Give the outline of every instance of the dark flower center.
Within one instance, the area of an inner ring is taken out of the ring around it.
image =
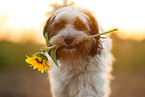
[[[35,60],[39,63],[42,63],[43,61],[44,60],[39,61],[37,57]]]

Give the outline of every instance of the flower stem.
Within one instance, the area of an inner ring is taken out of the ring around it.
[[[60,47],[61,46],[55,45],[50,46],[45,48],[42,48],[43,53],[45,53],[47,51],[48,52],[53,49]]]
[[[119,29],[114,29],[103,33],[99,33],[88,37],[85,37],[85,39],[88,39],[100,36],[106,34],[111,33],[109,32],[117,31]]]
[[[53,45],[48,47],[47,48],[48,52],[49,50],[59,47],[57,45]]]

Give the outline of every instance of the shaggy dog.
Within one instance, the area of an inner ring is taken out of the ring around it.
[[[50,81],[53,93],[53,97],[108,97],[110,92],[109,84],[110,82],[110,75],[112,60],[112,56],[110,52],[111,46],[111,42],[109,38],[105,39],[101,38],[102,37],[93,38],[85,40],[84,37],[85,37],[99,33],[103,32],[100,30],[96,20],[90,11],[77,7],[63,7],[54,12],[50,18],[48,20],[44,28],[44,36],[45,38],[47,33],[48,37],[48,38],[52,44],[62,45],[61,46],[61,47],[57,49],[56,53],[58,61],[59,67],[59,69],[52,61],[51,64],[54,64],[53,68],[50,72],[51,76]]]

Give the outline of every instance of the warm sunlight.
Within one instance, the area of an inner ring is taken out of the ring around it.
[[[145,7],[144,4],[144,0],[96,0],[94,3],[94,0],[89,0],[89,3],[88,0],[72,0],[77,4],[88,9],[90,9],[95,12],[95,15],[96,17],[99,21],[104,29],[113,28],[111,27],[116,27],[120,29],[121,30],[119,34],[122,38],[133,37],[137,39],[136,35],[139,36],[143,36],[145,39],[145,15],[144,11]]]
[[[37,26],[42,22],[44,18],[44,14],[46,11],[50,11],[51,10],[50,7],[47,6],[48,4],[47,0],[40,1],[36,0],[4,0],[0,2],[0,14],[6,14],[8,16],[8,20],[7,21],[9,22],[7,22],[9,26],[18,28],[25,27],[33,27]]]
[[[42,32],[43,26],[47,18],[45,16],[46,12],[50,11],[53,9],[47,4],[54,4],[56,1],[58,5],[64,3],[60,0],[9,0],[2,0],[4,1],[0,1],[0,40],[8,40],[16,42],[18,42],[24,38],[24,36],[28,38],[32,38],[30,36],[32,35],[36,37],[39,41],[42,40],[43,42],[42,36]],[[119,37],[126,39],[126,38],[130,38],[134,39],[141,40],[145,38],[145,17],[144,8],[145,10],[144,1],[142,0],[95,0],[95,3],[94,0],[71,0],[73,1],[78,5],[84,8],[92,10],[94,12],[95,16],[101,25],[105,30],[108,30],[112,28],[117,28],[119,29],[118,34]]]

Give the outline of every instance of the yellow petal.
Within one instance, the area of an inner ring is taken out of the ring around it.
[[[38,66],[35,64],[33,67],[33,69],[36,69]]]
[[[31,64],[30,67],[34,66],[33,67],[33,69],[34,69],[38,68],[38,72],[39,71],[42,73],[44,73],[44,71],[48,72],[47,71],[46,67],[47,68],[50,70],[51,70],[51,66],[49,62],[45,59],[39,56],[35,55],[34,55],[31,57],[30,57],[26,55],[27,59],[24,60],[29,64]]]
[[[38,71],[42,71],[41,70],[42,65],[38,65]]]
[[[41,73],[44,73],[44,69],[42,67],[41,69]]]

